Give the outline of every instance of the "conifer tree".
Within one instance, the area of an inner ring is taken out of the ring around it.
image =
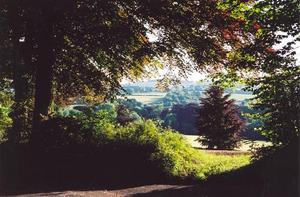
[[[200,99],[200,107],[198,121],[198,125],[199,135],[203,137],[198,137],[198,141],[207,146],[211,149],[215,148],[220,149],[232,149],[238,146],[238,143],[240,139],[240,134],[243,129],[244,125],[244,121],[240,117],[240,112],[235,104],[235,100],[229,98],[230,94],[224,95],[224,90],[217,86],[211,86],[205,93],[204,97]]]

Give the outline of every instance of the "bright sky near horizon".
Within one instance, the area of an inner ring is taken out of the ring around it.
[[[205,75],[200,73],[194,72],[189,76],[188,80],[193,81],[197,81],[204,78],[205,76]],[[296,53],[295,57],[297,61],[298,66],[300,66],[300,42],[296,42],[296,45],[295,43],[294,48]],[[278,49],[277,50],[281,48],[289,42],[293,41],[296,38],[290,37],[287,38],[282,40],[283,41],[279,44],[274,46],[274,49]]]
[[[205,74],[204,73],[194,72],[190,74],[186,80],[191,81],[197,81],[201,80],[205,78]],[[294,46],[295,51],[296,53],[295,57],[297,61],[298,66],[300,66],[300,42],[296,42],[296,43]],[[292,40],[296,38],[291,37],[287,37],[289,38],[283,39],[281,43],[274,46],[274,49],[279,49],[281,48],[289,42],[294,41]],[[152,42],[158,39],[157,35],[155,35],[151,33],[147,33],[148,38],[150,42]],[[151,78],[145,79],[142,81],[149,80],[154,80],[160,77],[155,77],[157,78]],[[122,84],[128,83],[129,81],[125,79],[122,82]],[[160,70],[160,75],[162,75],[166,72],[163,70],[161,72]],[[154,32],[153,33],[157,34],[160,32]]]

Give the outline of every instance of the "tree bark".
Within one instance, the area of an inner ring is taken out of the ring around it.
[[[29,117],[30,99],[30,88],[29,79],[28,77],[29,73],[27,69],[27,65],[24,60],[23,62],[21,56],[16,56],[15,59],[16,59],[13,65],[13,76],[14,98],[14,103],[12,107],[13,110],[12,115],[13,123],[12,128],[9,135],[8,136],[10,141],[14,143],[18,143],[21,139],[22,141],[22,136],[25,136],[29,131],[29,124],[31,124],[27,121],[31,118]],[[16,51],[18,50],[17,48]]]
[[[39,135],[40,125],[43,117],[48,116],[49,111],[49,107],[52,101],[52,91],[53,69],[53,65],[55,60],[54,56],[53,41],[53,28],[51,24],[44,20],[44,23],[40,25],[37,37],[38,45],[38,56],[36,70],[35,89],[34,104],[33,121],[33,125],[31,137],[31,141],[34,141],[35,137]]]
[[[29,42],[24,41],[20,43],[20,39],[25,33],[24,24],[22,18],[19,14],[18,3],[17,1],[9,1],[8,7],[9,25],[12,31],[11,33],[12,45],[12,60],[11,65],[13,69],[13,77],[14,99],[14,103],[12,107],[12,111],[11,116],[13,123],[12,128],[8,132],[8,141],[11,143],[16,144],[20,141],[23,134],[28,132],[29,118],[29,106],[28,106],[30,98],[30,86],[29,81],[30,75],[30,71],[31,55],[29,50],[30,46]]]

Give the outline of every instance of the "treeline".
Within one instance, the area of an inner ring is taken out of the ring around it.
[[[171,128],[180,132],[184,134],[194,135],[198,134],[197,123],[197,119],[199,110],[199,106],[200,98],[203,97],[204,90],[204,86],[196,85],[191,85],[186,87],[174,89],[168,92],[163,98],[159,99],[148,105],[144,105],[134,99],[120,100],[120,102],[130,110],[137,113],[142,117],[148,119],[153,119],[157,120],[161,122],[163,126]],[[254,114],[260,113],[258,109],[255,109],[250,106],[250,99],[236,101],[236,102],[244,120],[246,120],[246,127],[242,135],[244,138],[251,139],[265,139],[255,130],[262,126],[262,120],[259,118],[253,118]],[[252,94],[248,91],[245,91],[241,88],[229,88],[224,91],[226,94],[231,93]]]
[[[173,129],[178,131],[183,134],[194,135],[198,134],[197,124],[197,120],[199,111],[199,103],[173,103],[173,105],[166,106],[162,105],[145,105],[133,99],[123,100],[119,99],[120,104],[126,106],[132,113],[136,113],[141,117],[148,119],[153,119],[159,121],[165,127],[169,127]],[[247,139],[264,139],[255,129],[261,126],[262,122],[261,120],[248,117],[252,114],[258,113],[256,112],[258,111],[250,107],[248,101],[244,101],[243,105],[239,105],[239,109],[244,116],[242,117],[247,122],[245,131],[242,134],[243,137]]]
[[[160,123],[160,125],[166,128],[171,128],[183,134],[192,135],[198,135],[197,121],[199,114],[199,103],[189,101],[191,94],[184,94],[180,92],[171,92],[169,93],[155,104],[149,105],[139,102],[135,99],[130,99],[118,98],[115,102],[100,104],[96,104],[90,107],[74,105],[74,106],[64,109],[60,109],[59,113],[64,116],[71,116],[75,113],[79,113],[79,111],[86,111],[89,107],[96,111],[103,110],[108,110],[110,114],[116,118],[118,123],[122,125],[135,120],[144,119],[149,119],[154,120]],[[251,118],[250,115],[258,112],[249,106],[249,100],[245,100],[238,106],[242,115],[243,113],[242,119],[246,120],[247,123],[244,132],[242,133],[242,137],[248,139],[264,139],[255,129],[261,126],[261,120]],[[199,99],[200,97],[198,91],[198,95],[193,95]]]
[[[152,84],[153,83],[146,85],[132,84],[128,84],[123,86],[124,89],[126,94],[130,94],[152,92],[164,92],[157,87],[156,88],[154,83]],[[191,92],[197,92],[201,91],[201,92],[208,88],[211,83],[202,83],[198,84],[184,84],[180,86],[175,87],[171,87],[171,91],[176,91],[181,90]],[[244,90],[244,86],[238,86],[234,88],[227,88],[225,91],[225,93],[230,93],[249,94],[253,94],[251,93],[253,92]]]

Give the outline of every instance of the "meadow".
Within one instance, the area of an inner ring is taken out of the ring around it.
[[[145,93],[135,93],[125,96],[129,99],[135,99],[139,102],[143,103],[144,104],[150,105],[156,102],[165,97],[167,93],[161,92],[147,92]],[[253,98],[253,95],[249,94],[233,93],[232,93],[230,97],[230,98],[234,99],[238,102],[241,102],[247,99],[249,99]],[[195,102],[200,102],[197,100],[195,100]]]
[[[243,153],[249,153],[250,155],[250,151],[254,150],[256,148],[271,146],[272,144],[273,143],[261,140],[254,140],[252,141],[243,139],[240,143],[240,146],[236,148],[231,152],[234,153],[238,153],[236,154]],[[192,147],[200,149],[204,149],[207,148],[197,141],[198,135],[183,135],[187,142],[192,145]],[[228,152],[227,150],[226,152]]]
[[[135,99],[139,102],[143,103],[144,104],[151,104],[159,100],[160,99],[162,99],[166,94],[167,93],[157,92],[148,92],[144,93],[136,93],[129,95],[125,96],[129,99]]]

